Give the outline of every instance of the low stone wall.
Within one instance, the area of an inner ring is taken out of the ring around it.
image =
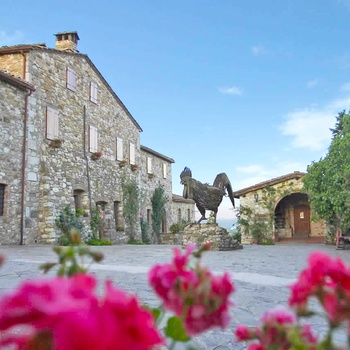
[[[241,249],[244,247],[240,243],[232,238],[228,233],[227,229],[221,227],[216,224],[191,224],[186,226],[183,233],[182,246],[184,248],[190,243],[195,243],[199,245],[209,242],[211,243],[211,250],[220,251],[225,251]]]
[[[180,245],[182,244],[183,234],[184,233],[180,232],[175,234],[171,233],[161,234],[162,244],[175,245]]]

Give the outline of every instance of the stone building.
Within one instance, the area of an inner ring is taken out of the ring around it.
[[[88,217],[93,209],[99,207],[107,235],[122,243],[127,240],[125,224],[123,220],[123,208],[122,181],[136,181],[142,196],[140,218],[146,219],[150,217],[150,199],[156,187],[162,186],[168,199],[163,228],[165,233],[172,221],[172,189],[171,166],[174,160],[139,144],[142,129],[87,55],[77,52],[79,36],[76,32],[56,33],[56,49],[50,49],[44,44],[22,45],[0,48],[0,104],[0,128],[2,136],[0,142],[0,211],[0,243],[15,243],[54,242],[58,233],[54,221],[60,211],[68,205],[80,210]],[[136,235],[140,236],[140,226],[138,222]],[[121,229],[120,235],[114,234]]]
[[[295,171],[295,172],[266,181],[257,184],[234,192],[234,197],[239,198],[241,207],[249,208],[253,218],[264,222],[271,228],[270,237],[273,240],[293,239],[297,240],[300,239],[307,240],[324,241],[326,227],[323,221],[315,222],[311,220],[312,216],[312,212],[308,196],[303,188],[302,177],[306,174],[301,172]],[[247,244],[252,243],[253,238],[247,230],[242,237],[242,243]]]

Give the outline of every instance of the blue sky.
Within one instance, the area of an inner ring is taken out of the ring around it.
[[[55,47],[55,33],[63,31],[78,31],[80,38],[78,48],[80,52],[88,55],[144,130],[141,134],[140,143],[176,160],[173,166],[173,193],[182,194],[182,187],[179,182],[179,174],[185,166],[190,167],[194,178],[202,182],[212,183],[219,172],[226,172],[235,191],[265,180],[295,171],[305,171],[308,164],[319,159],[326,153],[331,137],[329,128],[333,127],[337,113],[350,107],[350,59],[349,30],[350,0],[268,0],[264,1],[252,0],[191,0],[165,1],[153,0],[105,1],[87,2],[82,0],[53,2],[37,0],[31,2],[18,0],[14,6],[10,0],[2,4],[0,12],[0,46],[27,43],[46,43],[48,47]],[[235,217],[226,198],[219,210],[219,218],[223,219]]]

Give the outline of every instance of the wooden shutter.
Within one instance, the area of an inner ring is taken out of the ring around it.
[[[95,102],[93,103],[97,103],[97,84],[93,82],[91,82],[90,85],[90,101]]]
[[[135,164],[135,145],[132,143],[130,143],[129,146],[129,152],[130,164]]]
[[[150,174],[154,173],[152,171],[152,159],[151,157],[147,157],[147,172]]]
[[[76,74],[74,70],[69,67],[67,69],[67,88],[71,90],[75,91],[76,87]]]
[[[123,159],[123,140],[121,138],[117,137],[117,160],[122,161]]]
[[[46,112],[46,138],[52,140],[59,137],[59,112],[55,109],[51,107],[48,106]]]
[[[167,164],[165,163],[163,163],[163,178],[167,178]]]
[[[96,127],[90,125],[89,128],[89,151],[92,152],[97,152],[98,150],[98,131]]]

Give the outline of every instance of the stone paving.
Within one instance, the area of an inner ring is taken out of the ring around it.
[[[226,330],[215,329],[193,340],[198,349],[246,349],[248,345],[234,342],[233,330],[237,324],[243,324],[251,326],[257,325],[259,319],[265,311],[277,305],[285,305],[289,295],[288,287],[296,278],[300,270],[305,267],[307,258],[312,251],[322,251],[334,256],[342,257],[346,263],[350,265],[350,250],[336,250],[334,246],[319,244],[293,244],[289,243],[270,246],[244,246],[243,250],[216,252],[207,252],[204,257],[203,263],[217,273],[230,272],[236,288],[233,298],[235,305],[232,309],[232,319],[230,328]],[[119,246],[91,247],[97,251],[102,251],[106,257],[101,264],[94,264],[91,269],[101,282],[107,278],[126,291],[132,293],[136,293],[142,301],[153,306],[159,305],[157,299],[147,283],[147,272],[153,264],[166,262],[171,259],[173,246],[167,245],[141,246],[135,245],[117,245]],[[56,261],[51,246],[0,246],[0,253],[6,257],[6,263],[0,270],[0,294],[12,290],[22,281],[40,276],[38,269],[39,264],[48,261]],[[326,327],[321,317],[315,317],[311,323],[315,331],[322,334]],[[343,340],[341,332],[338,336],[339,341]],[[185,349],[187,345],[175,349]]]

